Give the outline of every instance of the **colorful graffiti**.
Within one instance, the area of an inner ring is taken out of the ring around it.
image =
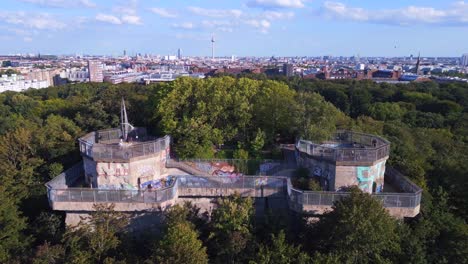
[[[230,178],[241,176],[244,174],[236,172],[236,168],[232,165],[226,162],[199,162],[195,163],[189,164],[199,170],[204,172],[213,176],[228,177],[232,177]]]
[[[175,178],[173,177],[168,176],[167,178],[160,179],[148,181],[141,184],[140,183],[140,188],[143,189],[159,189],[164,188],[169,186],[174,182]]]
[[[313,171],[313,175],[315,176],[322,177],[322,168],[319,166],[315,166]]]
[[[266,173],[272,169],[276,167],[281,165],[280,163],[276,162],[269,162],[261,164],[260,165],[260,169],[259,167],[260,173]]]
[[[255,186],[263,186],[267,185],[268,181],[268,178],[264,177],[259,177],[261,178],[256,178],[255,181]]]
[[[120,176],[128,176],[129,174],[129,164],[127,163],[98,163],[96,168],[97,170],[98,176],[102,176],[106,177],[113,176],[119,177]]]
[[[385,168],[385,160],[373,166],[369,167],[356,167],[356,171],[358,183],[358,187],[365,192],[372,193],[373,189],[373,184],[376,183],[376,192],[382,192],[383,188]]]
[[[130,184],[126,183],[122,183],[120,184],[103,184],[99,186],[99,189],[108,190],[135,190],[139,189]]]

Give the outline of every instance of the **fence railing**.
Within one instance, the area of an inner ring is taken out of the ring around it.
[[[216,163],[223,164],[229,164],[235,168],[235,173],[240,173],[246,175],[253,175],[257,174],[266,175],[272,175],[267,172],[272,168],[286,163],[282,160],[272,160],[266,159],[260,160],[248,159],[250,160],[238,159],[178,159],[176,160],[171,160],[171,165],[175,165],[172,163],[178,162],[186,165],[192,167],[195,171],[194,175],[213,175],[213,172],[217,170],[217,166]]]
[[[50,181],[46,183],[46,186],[51,189],[63,189],[68,188],[72,186],[77,182],[81,180],[84,174],[84,171],[83,162],[79,162],[59,175],[54,178]]]
[[[177,181],[176,181],[170,186],[162,189],[152,190],[108,190],[102,189],[80,188],[56,189],[50,189],[48,193],[50,202],[78,202],[101,203],[159,203],[171,200],[177,198]]]
[[[290,200],[300,205],[311,205],[328,206],[332,206],[335,202],[340,200],[350,195],[350,193],[342,192],[308,192],[293,189],[290,195]],[[413,208],[420,204],[421,197],[420,193],[416,194],[400,193],[382,193],[378,194],[372,194],[372,197],[381,201],[384,207],[409,207]]]
[[[100,143],[90,144],[80,140],[80,150],[83,154],[95,159],[118,160],[128,160],[134,158],[158,153],[162,151],[167,149],[170,145],[170,136],[166,136],[156,140],[145,142],[139,142],[133,143],[129,146],[116,144],[98,144]]]
[[[180,175],[182,176],[174,176],[177,178],[171,186],[161,189],[145,190],[111,190],[84,188],[66,188],[60,187],[56,188],[53,184],[48,184],[48,193],[50,202],[79,202],[102,203],[159,203],[182,197],[209,197],[226,196],[237,193],[244,197],[288,197],[289,201],[296,205],[301,207],[309,205],[322,206],[331,206],[337,201],[351,195],[347,192],[324,192],[304,191],[293,188],[290,179],[283,177],[249,176],[227,177],[213,177]],[[373,194],[372,196],[382,202],[383,207],[392,207],[413,208],[419,205],[421,201],[421,192],[414,193],[387,193]]]
[[[390,143],[387,141],[377,136],[354,132],[345,131],[343,132],[337,132],[334,138],[330,141],[328,141],[323,144],[317,144],[310,141],[300,140],[296,143],[296,149],[301,152],[311,156],[333,161],[362,162],[372,162],[383,158],[389,155],[390,149]]]
[[[186,176],[178,176],[178,192],[179,196],[199,197],[226,196],[237,193],[244,197],[286,197],[286,179],[279,177],[246,176],[232,177],[208,177]]]

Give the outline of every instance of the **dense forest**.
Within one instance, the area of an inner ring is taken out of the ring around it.
[[[468,178],[468,84],[439,84],[432,82],[393,85],[368,81],[327,81],[278,78],[271,81],[261,74],[241,77],[220,76],[201,80],[182,78],[170,83],[148,85],[95,83],[77,84],[23,92],[3,92],[0,98],[0,263],[468,263]],[[327,139],[335,129],[348,129],[382,135],[392,143],[389,162],[424,189],[421,212],[417,218],[401,221],[391,218],[380,203],[358,190],[353,190],[351,196],[335,204],[333,210],[315,222],[307,221],[301,216],[270,212],[262,219],[254,218],[252,201],[234,196],[218,200],[218,206],[210,215],[202,214],[192,205],[173,207],[165,213],[164,222],[159,231],[136,234],[126,231],[127,216],[112,210],[112,205],[99,205],[87,221],[74,228],[64,228],[64,214],[49,210],[44,183],[80,160],[76,139],[89,131],[118,126],[120,101],[123,96],[126,100],[130,120],[134,125],[147,127],[154,135],[171,134],[174,139],[174,149],[177,157],[259,159],[280,157],[279,143],[292,143],[299,138],[318,140]]]

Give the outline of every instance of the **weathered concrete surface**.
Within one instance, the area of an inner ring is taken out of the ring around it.
[[[133,231],[140,231],[149,230],[158,231],[163,221],[163,212],[176,204],[183,205],[188,202],[200,209],[199,213],[204,214],[211,215],[212,211],[217,207],[216,202],[219,197],[213,197],[211,198],[180,198],[174,203],[167,203],[160,207],[156,207],[145,209],[141,211],[133,211],[131,210],[123,211],[122,204],[115,203],[114,205],[121,211],[126,214],[130,221],[128,228]],[[254,198],[255,218],[262,218],[267,211],[277,213],[281,211],[285,212],[289,212],[286,199],[278,198]],[[80,208],[76,208],[76,211],[67,211],[65,222],[67,226],[76,226],[81,220],[89,217],[92,210],[79,210]]]
[[[113,203],[115,206],[114,210],[117,211],[127,212],[131,212],[153,210],[163,209],[170,206],[176,204],[178,199],[175,199],[164,202],[158,203],[144,203],[140,202],[130,203]],[[53,202],[51,205],[54,210],[72,212],[95,211],[93,207],[97,203],[91,202]],[[105,202],[100,204],[111,204],[107,202]]]
[[[392,216],[396,218],[400,218],[401,219],[405,217],[414,217],[418,215],[420,211],[420,205],[417,205],[417,206],[413,208],[407,207],[387,207],[385,208],[389,213]]]
[[[400,219],[407,217],[414,217],[419,214],[420,208],[419,204],[418,206],[413,208],[405,207],[387,207],[385,208],[389,214],[393,217]],[[296,212],[300,213],[304,213],[314,215],[322,215],[327,212],[332,210],[332,206],[322,205],[305,205],[301,207],[298,206],[294,207],[295,206],[290,207],[290,209]]]

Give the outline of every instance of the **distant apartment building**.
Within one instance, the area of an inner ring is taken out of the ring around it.
[[[67,79],[72,82],[84,82],[88,81],[90,76],[89,75],[88,69],[84,68],[85,69],[77,68],[72,68],[70,69],[66,69],[60,73],[60,77],[64,79]]]
[[[461,60],[461,65],[465,67],[467,67],[468,65],[468,52],[467,54],[463,54]]]
[[[114,84],[125,83],[131,83],[141,81],[143,80],[144,74],[139,72],[130,72],[124,71],[116,72],[118,71],[114,72],[106,72],[104,75],[104,81],[107,82]]]
[[[3,75],[1,76],[0,81],[0,92],[9,91],[11,91],[20,92],[31,88],[36,89],[46,88],[50,86],[47,80],[25,80],[23,76],[18,76],[15,74],[10,75],[12,76]]]
[[[99,61],[95,61],[89,60],[88,63],[89,81],[92,82],[103,82],[104,77],[103,74],[103,64]]]
[[[288,77],[292,77],[294,72],[293,73],[294,68],[293,70],[293,66],[294,65],[290,64],[285,63],[284,65],[283,63],[283,74]]]
[[[25,75],[25,79],[27,80],[36,81],[46,81],[49,87],[54,85],[53,78],[57,72],[56,70],[52,69],[32,69]]]

